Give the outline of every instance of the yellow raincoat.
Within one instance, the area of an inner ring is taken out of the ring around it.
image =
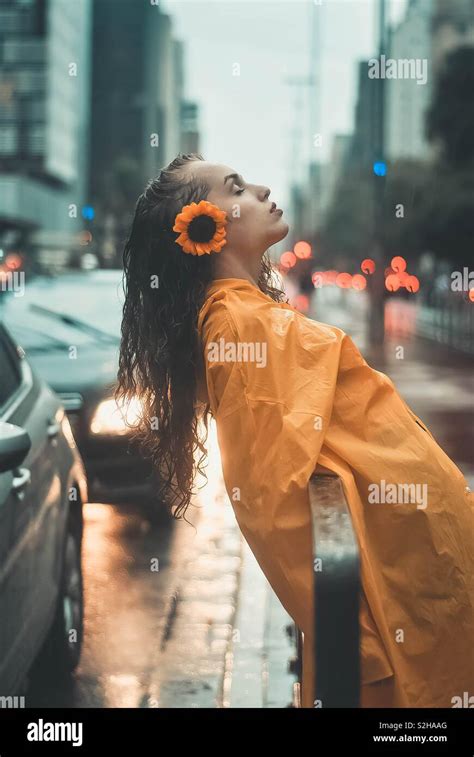
[[[245,279],[229,278],[213,280],[199,315],[198,328],[202,343],[208,399],[216,424],[226,489],[242,532],[277,596],[304,634],[302,706],[314,707],[312,638],[313,596],[313,558],[308,482],[318,463],[341,477],[359,544],[361,567],[361,707],[453,707],[466,692],[474,696],[474,501],[463,475],[399,395],[389,377],[369,367],[350,338],[341,329],[310,320],[287,303],[277,303]],[[411,500],[407,501],[404,485],[411,485]]]

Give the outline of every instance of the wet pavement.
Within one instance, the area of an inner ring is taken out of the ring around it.
[[[168,528],[153,528],[138,508],[118,508],[102,504],[87,504],[84,509],[85,521],[83,555],[85,603],[84,639],[80,664],[69,685],[53,688],[43,679],[27,691],[27,707],[140,707],[147,708],[265,706],[286,706],[291,700],[293,678],[286,669],[291,650],[285,627],[291,620],[279,603],[240,533],[221,478],[216,438],[212,432],[208,483],[187,512],[187,521],[172,522]]]
[[[226,512],[216,491],[207,498],[205,509],[198,503],[188,511],[187,518],[195,527],[183,521],[171,522],[169,527],[152,527],[138,509],[117,508],[101,504],[86,504],[83,555],[85,595],[85,628],[81,660],[70,688],[51,690],[45,681],[28,695],[29,706],[108,707],[215,706],[222,697],[223,665],[235,607],[236,578],[240,559],[240,538],[233,524],[225,521]]]

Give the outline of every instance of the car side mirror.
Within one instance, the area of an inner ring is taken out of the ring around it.
[[[12,470],[19,466],[25,458],[31,447],[31,440],[27,431],[21,427],[5,422],[0,422],[0,473]]]

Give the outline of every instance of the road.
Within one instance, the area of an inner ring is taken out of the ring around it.
[[[226,655],[231,640],[241,559],[242,543],[230,506],[224,507],[224,494],[216,459],[216,438],[211,443],[208,487],[195,500],[186,517],[196,528],[183,521],[171,523],[169,528],[152,528],[138,508],[120,508],[94,503],[86,505],[83,554],[85,602],[85,633],[80,664],[69,686],[55,689],[43,680],[26,692],[28,707],[214,707],[222,705]]]

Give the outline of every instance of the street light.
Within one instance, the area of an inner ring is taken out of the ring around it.
[[[385,193],[385,182],[387,171],[387,165],[385,159],[384,120],[384,100],[385,94],[383,78],[372,80],[376,90],[374,100],[374,134],[373,175],[372,179],[374,210],[373,257],[375,262],[383,260],[383,216]],[[375,269],[368,282],[370,297],[370,306],[368,310],[369,320],[367,326],[369,343],[373,346],[381,346],[384,341],[384,323],[385,289],[382,265],[375,265]],[[379,57],[385,54],[385,0],[379,0],[378,7],[379,37]]]

